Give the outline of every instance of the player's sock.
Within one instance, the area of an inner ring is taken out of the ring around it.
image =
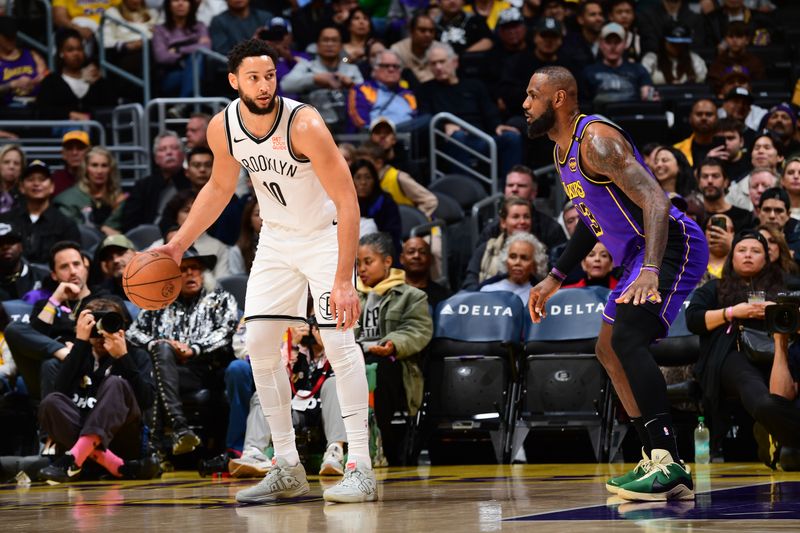
[[[371,468],[371,460],[369,452],[368,411],[368,397],[369,393],[363,356],[355,342],[352,330],[341,331],[323,327],[320,331],[327,356],[335,372],[337,393],[348,440],[348,462],[354,460],[364,467]]]
[[[631,422],[632,422],[646,454],[649,456],[652,448],[650,444],[650,438],[647,430],[645,426],[643,418],[641,416],[636,418],[631,418]]]
[[[648,433],[652,449],[660,449],[668,451],[676,462],[680,461],[678,453],[677,445],[672,424],[672,419],[670,413],[660,413],[651,418],[644,423]]]
[[[246,342],[252,366],[253,375],[262,409],[270,429],[276,458],[281,458],[290,466],[296,465],[299,461],[291,412],[291,390],[287,371],[281,363],[280,350],[280,340],[287,326],[286,322],[268,321],[254,321],[247,324]]]
[[[72,455],[74,461],[77,466],[82,466],[85,461],[101,442],[101,439],[98,435],[92,434],[81,436],[69,451],[69,454]]]
[[[102,450],[94,449],[89,457],[98,464],[105,468],[111,474],[116,477],[121,477],[120,468],[124,463],[124,461],[110,450]]]

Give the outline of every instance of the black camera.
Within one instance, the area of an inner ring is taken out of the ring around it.
[[[793,334],[800,331],[800,291],[792,291],[794,292],[778,293],[776,300],[776,304],[770,305],[765,308],[765,316],[766,328],[769,333]]]
[[[91,337],[96,338],[100,338],[103,332],[110,334],[112,334],[124,329],[125,323],[122,315],[114,311],[92,311],[92,315],[94,316],[96,322],[91,331]]]

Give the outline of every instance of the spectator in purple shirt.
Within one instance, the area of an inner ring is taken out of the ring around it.
[[[164,11],[165,23],[155,26],[153,33],[153,51],[156,63],[162,69],[161,84],[161,93],[165,96],[190,97],[193,93],[193,65],[190,55],[199,48],[210,48],[211,43],[206,26],[196,19],[198,3],[188,0],[164,0]]]

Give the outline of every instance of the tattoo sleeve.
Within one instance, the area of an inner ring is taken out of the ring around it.
[[[586,135],[580,149],[583,167],[593,174],[605,176],[611,180],[637,205],[642,209],[645,240],[645,263],[660,266],[663,258],[668,236],[668,221],[670,204],[664,192],[644,167],[636,160],[630,143],[620,132],[610,126],[599,124],[592,124],[587,130]]]

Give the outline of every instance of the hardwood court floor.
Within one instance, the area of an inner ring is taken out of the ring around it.
[[[232,495],[255,480],[215,480],[187,472],[167,475],[160,480],[144,482],[86,482],[52,487],[38,482],[27,488],[0,484],[0,532],[15,531],[107,532],[116,533],[133,531],[218,532],[387,532],[402,531],[432,533],[450,532],[547,531],[574,533],[589,531],[800,531],[800,473],[769,472],[763,465],[730,463],[701,466],[694,474],[699,493],[696,501],[665,504],[622,503],[604,490],[604,479],[623,472],[623,464],[416,467],[379,470],[381,501],[372,504],[326,505],[321,498],[322,485],[317,477],[310,477],[312,494],[295,502],[261,506],[236,506]]]

